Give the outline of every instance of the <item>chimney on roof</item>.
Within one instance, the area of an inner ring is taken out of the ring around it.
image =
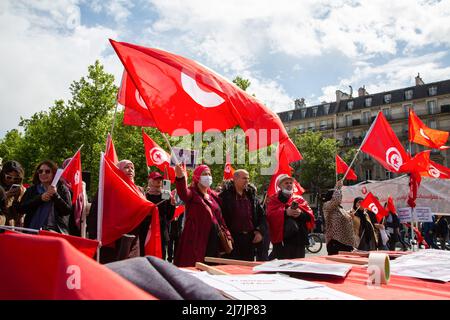
[[[294,107],[295,109],[299,109],[303,107],[306,107],[305,99],[303,98],[299,99],[295,99],[294,102]]]
[[[416,86],[423,85],[425,84],[421,77],[420,78],[420,73],[418,73],[418,74],[415,78],[415,84]]]
[[[369,94],[366,90],[365,88],[365,84],[364,86],[359,88],[358,91],[358,97],[360,97],[365,96]]]
[[[337,104],[342,100],[350,99],[352,97],[349,94],[345,93],[340,90],[336,90],[336,102]]]

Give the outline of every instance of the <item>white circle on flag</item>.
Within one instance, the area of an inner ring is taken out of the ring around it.
[[[74,176],[74,180],[75,184],[79,184],[80,180],[80,175],[79,171],[76,171],[75,175]]]
[[[195,102],[203,107],[208,108],[216,107],[223,103],[225,100],[214,92],[208,92],[199,87],[195,79],[194,79],[183,72],[181,72],[181,82],[183,89]]]
[[[370,210],[371,211],[375,214],[378,214],[378,208],[374,203],[370,203],[372,204],[368,204],[370,205],[368,206]]]
[[[151,159],[155,165],[160,165],[164,163],[164,162],[168,162],[169,160],[166,154],[162,149],[155,147],[151,149],[149,153]]]
[[[422,136],[423,137],[428,140],[432,140],[424,133],[424,131],[421,127],[419,131]]]
[[[394,147],[390,147],[386,152],[386,162],[391,166],[397,171],[398,171],[403,163],[403,160],[401,155],[398,149]]]
[[[439,178],[440,176],[440,171],[436,168],[434,166],[430,165],[430,167],[428,171],[428,172],[431,176],[435,178]]]
[[[147,109],[146,105],[142,97],[136,88],[135,94],[135,98],[137,102],[143,109]]]
[[[230,167],[230,165],[226,165],[225,170],[226,173],[230,173],[231,172]]]

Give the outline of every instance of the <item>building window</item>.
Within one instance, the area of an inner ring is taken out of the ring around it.
[[[320,123],[320,130],[326,130],[327,128],[327,122],[326,120],[322,120]]]
[[[316,123],[312,122],[310,124],[309,122],[308,130],[314,131],[315,129],[315,124]]]
[[[350,115],[345,115],[345,126],[351,126],[352,124],[352,116]]]
[[[313,114],[313,117],[316,117],[317,115],[317,113],[318,107],[314,107],[312,110]]]
[[[363,160],[370,160],[370,156],[368,154],[364,153],[363,154]]]
[[[384,103],[389,104],[391,101],[391,94],[385,94],[384,97]]]
[[[304,132],[304,124],[299,124],[298,127],[299,132],[302,132],[300,133]]]
[[[385,172],[385,178],[388,179],[392,179],[392,172],[391,172],[387,170]]]
[[[437,127],[436,122],[437,121],[432,119],[430,120],[429,121],[429,128],[434,129],[438,128]]]
[[[382,110],[382,111],[384,115],[387,119],[390,119],[391,117],[391,112],[389,108],[385,108],[383,109]]]
[[[429,96],[433,96],[437,94],[437,86],[433,86],[428,88],[428,92]]]
[[[372,97],[369,97],[365,99],[365,105],[366,107],[370,107],[372,104]]]
[[[291,121],[293,116],[293,111],[289,111],[288,114],[288,121]]]
[[[306,109],[302,109],[301,112],[301,117],[304,118],[305,118],[306,114]]]
[[[407,90],[404,92],[405,100],[409,100],[413,98],[413,91],[414,90],[411,89]]]
[[[331,104],[325,104],[324,107],[324,114],[327,115],[329,113],[330,105]]]
[[[405,117],[409,117],[409,111],[410,109],[414,110],[413,106],[411,105],[413,104],[407,104],[403,106],[404,110]]]
[[[370,120],[371,113],[370,111],[366,111],[362,113],[362,124],[368,124]]]
[[[370,169],[366,169],[365,172],[365,179],[368,180],[372,180],[372,170]]]
[[[427,106],[429,115],[430,114],[435,114],[437,112],[436,101],[432,100],[434,101],[427,101]]]
[[[353,109],[354,101],[348,101],[347,104],[347,108],[348,110],[352,110]]]

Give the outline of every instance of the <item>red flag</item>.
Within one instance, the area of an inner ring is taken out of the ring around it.
[[[99,201],[103,198],[102,233],[102,243],[106,245],[118,239],[123,235],[135,229],[144,219],[147,215],[158,215],[157,206],[146,199],[135,184],[120,170],[108,159],[104,156],[103,165],[103,173],[100,174],[100,180]],[[160,243],[161,240],[157,232],[153,232],[152,236],[157,238],[151,241],[156,241]]]
[[[430,156],[431,150],[425,150],[415,155],[412,159],[402,166],[402,170],[405,172],[415,172],[420,174],[420,176],[427,177],[445,179],[450,179],[450,169],[443,166],[430,160]]]
[[[107,141],[106,139],[105,157],[110,160],[113,164],[117,165],[118,161],[118,157],[113,143],[111,135],[108,132]]]
[[[49,236],[54,237],[62,238],[66,240],[78,250],[87,256],[91,258],[93,258],[95,254],[99,244],[99,241],[79,237],[52,232],[48,231],[40,230],[39,235]]]
[[[336,162],[336,173],[340,174],[344,174],[347,172],[348,168],[348,166],[339,155],[336,154],[336,158],[335,156]],[[353,169],[350,169],[346,177],[347,180],[357,180],[357,177]]]
[[[383,218],[384,217],[388,215],[388,213],[383,207],[375,196],[370,192],[369,192],[365,199],[361,202],[360,207],[365,208],[373,212],[376,216],[378,223],[380,223]]]
[[[119,89],[118,102],[125,107],[123,123],[126,125],[129,125],[145,127],[156,127],[156,124],[152,116],[135,86],[128,74],[124,70],[122,78],[121,85]]]
[[[79,196],[83,190],[82,172],[81,163],[81,158],[80,151],[79,149],[72,158],[69,163],[65,168],[61,176],[64,178],[72,191],[72,203],[74,204]]]
[[[410,176],[409,186],[410,188],[407,201],[408,205],[413,209],[416,205],[416,201],[418,190],[420,186],[421,181],[421,177],[419,173],[417,172],[411,172],[409,176]]]
[[[281,191],[278,185],[278,180],[281,174],[287,174],[291,177],[293,169],[289,166],[289,154],[284,150],[286,150],[283,145],[279,145],[277,150],[278,152],[278,169],[274,175],[273,175],[269,184],[267,197],[269,197]],[[300,196],[305,192],[304,188],[301,186],[299,182],[294,179],[294,194]]]
[[[226,163],[224,169],[223,180],[228,180],[232,179],[235,171],[236,170],[232,167],[231,162],[231,161],[229,153],[227,153],[226,158]]]
[[[192,60],[167,52],[158,49],[148,48],[127,43],[110,40],[112,45],[151,113],[159,130],[174,136],[215,129],[221,131],[232,128],[238,125],[245,131],[248,138],[254,137],[253,143],[249,143],[249,150],[254,150],[268,146],[278,141],[285,142],[294,153],[300,154],[294,145],[288,139],[288,135],[279,117],[255,98],[224,78],[207,68]],[[195,126],[195,121],[201,121],[201,127]],[[276,131],[277,135],[272,136],[271,129]],[[263,134],[262,130],[267,130],[267,134]]]
[[[145,241],[145,255],[150,255],[162,258],[161,232],[159,213],[158,207],[156,205],[156,209],[152,216],[151,223],[149,227],[147,235]]]
[[[144,144],[147,166],[155,166],[164,173],[164,179],[170,179],[173,183],[176,177],[174,168],[170,167],[170,154],[165,151],[157,144],[142,130],[142,133]]]
[[[179,205],[181,206],[177,206],[175,209],[174,215],[171,221],[174,221],[185,212],[185,206],[183,205]]]
[[[426,126],[414,112],[411,108],[409,111],[409,140],[415,143],[419,144],[435,149],[446,149],[450,148],[450,147],[444,146],[447,142],[449,136],[449,132],[432,129]]]
[[[410,159],[410,158],[404,149],[382,112],[380,111],[374,121],[361,145],[360,150],[370,155],[374,158],[386,169],[393,172],[402,172],[400,167]]]
[[[397,211],[392,197],[390,195],[388,198],[387,207],[390,212],[394,214],[397,214]]]
[[[12,232],[0,234],[0,255],[2,259],[0,266],[0,273],[7,276],[2,277],[0,293],[0,300],[8,299],[17,300],[77,300],[81,299],[88,300],[117,300],[154,299],[154,297],[137,287],[114,272],[79,251],[67,241],[61,237],[42,235],[38,236]],[[112,290],[112,288],[120,288],[120,290]]]

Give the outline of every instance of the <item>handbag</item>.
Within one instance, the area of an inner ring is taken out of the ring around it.
[[[283,237],[284,239],[288,239],[297,234],[299,230],[299,227],[296,221],[292,218],[288,216],[284,218],[284,226]]]

